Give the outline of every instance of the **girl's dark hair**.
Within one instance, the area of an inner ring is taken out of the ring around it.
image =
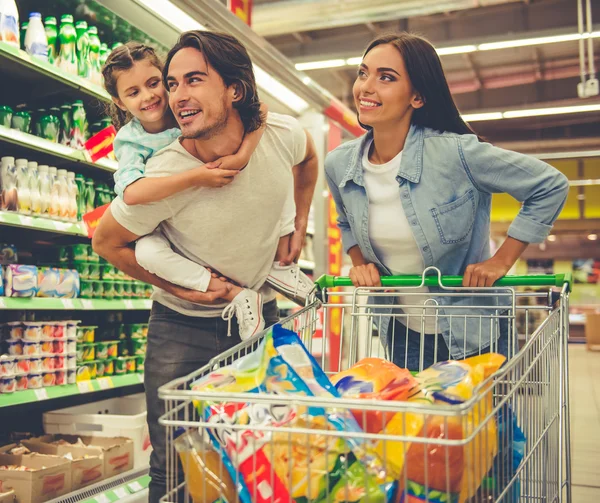
[[[162,72],[163,68],[163,63],[152,47],[136,42],[129,42],[118,47],[111,52],[107,59],[105,64],[102,69],[103,80],[106,91],[113,97],[118,99],[117,84],[117,76],[115,76],[115,72],[130,70],[136,62],[147,60]],[[130,113],[122,110],[113,103],[110,103],[108,112],[110,115],[114,126],[118,130],[130,121],[132,117]]]
[[[223,80],[225,86],[237,85],[242,96],[240,100],[232,104],[238,112],[246,133],[253,132],[261,127],[265,119],[260,111],[260,103],[252,62],[245,47],[233,36],[223,33],[204,31],[189,31],[182,34],[175,45],[167,55],[163,72],[163,84],[168,90],[167,77],[170,64],[176,53],[185,48],[194,48],[201,52],[207,63],[214,68]]]
[[[432,44],[422,37],[403,32],[399,33],[382,35],[371,42],[364,53],[364,57],[374,48],[380,45],[390,44],[396,48],[402,57],[410,80],[414,89],[422,98],[424,105],[413,112],[412,123],[442,132],[446,131],[461,134],[476,134],[472,128],[463,120],[453,99],[438,55]],[[372,129],[368,126],[361,124],[366,129]]]

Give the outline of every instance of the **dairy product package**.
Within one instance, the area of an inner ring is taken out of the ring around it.
[[[5,294],[8,297],[34,297],[37,292],[37,267],[29,265],[10,264],[6,266],[4,282]]]

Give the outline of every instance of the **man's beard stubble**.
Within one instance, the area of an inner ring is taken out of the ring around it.
[[[199,130],[190,132],[186,134],[182,134],[182,139],[195,139],[208,140],[222,132],[227,126],[230,114],[225,102],[225,97],[223,97],[222,110],[220,115],[216,119],[214,123]]]

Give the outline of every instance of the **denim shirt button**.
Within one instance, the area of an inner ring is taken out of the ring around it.
[[[427,252],[429,250],[429,246],[425,246],[424,248],[423,246],[423,251]]]
[[[409,198],[409,195],[406,191],[403,195],[404,198]]]
[[[417,224],[417,221],[415,220],[414,220],[410,223],[414,226],[418,225]]]

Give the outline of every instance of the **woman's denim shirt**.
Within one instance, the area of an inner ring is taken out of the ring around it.
[[[399,197],[426,267],[435,266],[445,275],[462,275],[467,265],[490,259],[490,214],[492,193],[508,193],[523,204],[508,231],[508,235],[523,242],[539,243],[545,240],[564,205],[569,187],[567,178],[553,167],[537,159],[480,142],[475,135],[460,135],[412,125],[404,146],[400,167],[396,177]],[[342,145],[328,155],[325,164],[326,178],[338,212],[338,222],[345,251],[358,244],[366,261],[375,263],[385,276],[391,273],[375,254],[369,236],[369,211],[362,164],[363,152],[373,133],[369,133],[362,137]],[[482,305],[482,297],[435,297],[440,305],[453,305],[452,310],[439,308],[439,329],[450,350],[451,358],[459,359],[474,354],[488,347],[497,334],[490,323],[481,323],[481,318],[464,316],[473,313],[469,306]],[[382,317],[379,327],[383,345],[387,346],[390,317]],[[394,297],[377,297],[377,304],[394,304]],[[391,309],[376,311],[391,314]]]

